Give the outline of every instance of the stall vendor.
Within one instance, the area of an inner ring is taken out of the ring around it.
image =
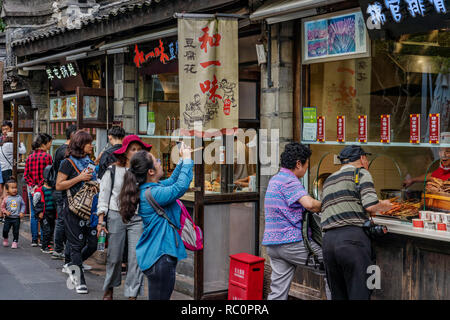
[[[439,168],[432,173],[428,173],[426,177],[427,181],[431,179],[431,177],[437,178],[446,181],[450,179],[450,150],[449,146],[444,148],[440,148],[439,152],[440,162]],[[424,182],[425,174],[410,179],[406,179],[403,183],[403,187],[408,187],[415,183]],[[450,133],[446,132],[441,134],[441,143],[450,143]]]

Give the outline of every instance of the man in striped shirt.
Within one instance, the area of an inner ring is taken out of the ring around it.
[[[328,177],[324,184],[323,191],[321,222],[324,233],[323,240],[323,254],[325,267],[333,300],[350,299],[369,299],[371,293],[366,283],[368,275],[367,267],[373,264],[371,241],[362,228],[363,224],[369,219],[369,215],[379,211],[389,210],[392,205],[388,200],[379,201],[374,186],[372,177],[368,170],[368,164],[367,153],[360,146],[351,145],[344,148],[340,153],[338,157],[343,165],[340,170]]]

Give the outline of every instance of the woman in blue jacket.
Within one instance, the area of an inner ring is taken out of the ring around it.
[[[139,204],[138,214],[142,217],[144,231],[136,246],[136,258],[139,266],[148,279],[149,295],[149,300],[169,300],[175,285],[175,273],[177,262],[187,256],[181,237],[165,218],[157,214],[146,198],[145,193],[147,189],[151,187],[151,193],[156,202],[164,209],[171,222],[179,228],[181,210],[176,200],[183,196],[188,189],[193,176],[193,162],[191,158],[191,150],[183,145],[180,150],[181,159],[176,168],[169,179],[159,181],[163,174],[160,160],[155,158],[152,154],[146,151],[139,151],[131,158],[130,167],[125,176],[120,198],[120,212],[125,223],[130,220]]]

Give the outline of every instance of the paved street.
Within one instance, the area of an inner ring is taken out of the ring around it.
[[[67,275],[61,271],[64,261],[51,259],[51,255],[42,253],[39,247],[30,247],[31,238],[27,230],[29,230],[29,224],[26,220],[21,225],[21,229],[18,249],[12,249],[9,247],[0,246],[0,300],[101,300],[103,295],[102,287],[104,279],[105,270],[105,266],[98,263],[94,257],[89,258],[86,263],[92,266],[92,270],[85,272],[85,275],[89,293],[85,295],[78,294],[73,290],[69,290],[66,285]],[[114,290],[114,299],[124,300],[123,289],[124,278],[123,276],[122,286]],[[179,300],[190,299],[190,297],[174,292],[172,296],[172,300]],[[145,297],[139,297],[139,301],[147,299],[147,282],[145,279]],[[10,232],[10,243],[12,240],[12,236]],[[0,222],[0,229],[4,227]]]

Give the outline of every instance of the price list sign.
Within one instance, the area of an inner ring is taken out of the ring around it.
[[[385,115],[381,115],[380,136],[380,141],[383,143],[390,143],[390,119],[390,115],[386,114]]]
[[[345,116],[337,116],[337,142],[345,142]]]
[[[420,143],[420,114],[410,114],[410,143],[416,144]]]
[[[325,118],[324,116],[320,116],[318,117],[317,118],[317,141],[320,142],[325,142]]]
[[[366,143],[367,141],[367,116],[365,115],[362,115],[358,116],[358,141],[361,143]]]
[[[429,143],[432,144],[439,144],[440,132],[440,114],[438,113],[436,114],[429,114]]]

